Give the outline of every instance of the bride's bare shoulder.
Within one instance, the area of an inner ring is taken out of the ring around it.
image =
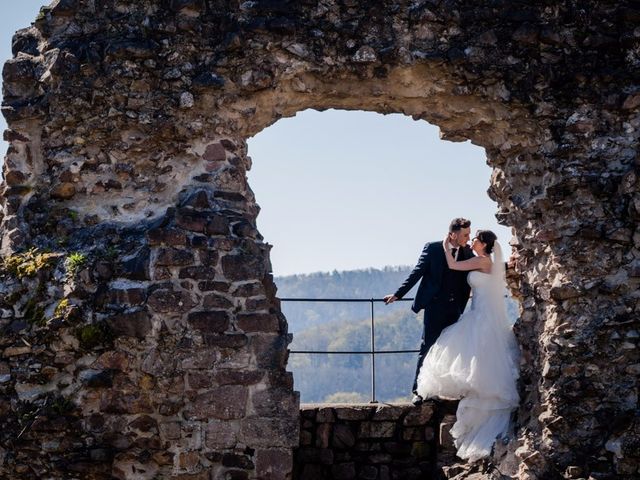
[[[482,260],[482,267],[479,271],[486,274],[491,274],[493,265],[493,263],[490,257],[480,257]]]

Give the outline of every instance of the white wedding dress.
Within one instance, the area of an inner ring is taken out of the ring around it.
[[[519,348],[506,313],[504,267],[500,246],[496,243],[494,247],[494,261],[491,275],[472,270],[467,276],[473,294],[470,308],[464,312],[456,323],[443,330],[440,336],[427,353],[418,377],[418,392],[424,399],[435,396],[445,399],[461,399],[456,414],[457,419],[451,431],[459,458],[474,461],[490,455],[495,439],[508,430],[511,413],[518,405],[519,401],[516,383],[519,373]]]

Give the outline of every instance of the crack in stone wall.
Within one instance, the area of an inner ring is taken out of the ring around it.
[[[93,478],[149,478],[178,474],[188,478],[287,478],[291,469],[291,450],[297,441],[297,399],[286,366],[287,328],[269,271],[269,249],[256,229],[257,203],[245,177],[251,166],[245,140],[280,119],[307,108],[342,108],[406,114],[439,126],[445,140],[469,140],[485,148],[493,172],[489,195],[499,204],[498,221],[515,229],[512,286],[523,306],[516,328],[523,355],[518,433],[510,445],[496,452],[494,461],[513,478],[632,478],[638,474],[638,289],[640,273],[638,159],[640,38],[636,33],[640,12],[633,2],[547,2],[513,5],[505,2],[328,0],[227,2],[215,0],[58,0],[42,10],[32,27],[17,32],[12,43],[14,57],[3,66],[3,112],[8,123],[0,231],[4,267],[0,287],[3,335],[0,365],[0,469],[7,478],[63,477],[70,474]]]

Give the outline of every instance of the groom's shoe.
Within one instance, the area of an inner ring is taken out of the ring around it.
[[[412,398],[411,402],[414,406],[418,406],[422,405],[423,401],[423,397],[416,393],[414,393]]]

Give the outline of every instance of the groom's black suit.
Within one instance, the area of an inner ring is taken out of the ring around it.
[[[400,288],[394,294],[396,298],[401,298],[421,279],[412,307],[413,311],[417,313],[422,309],[426,310],[424,314],[423,334],[412,391],[416,392],[417,386],[417,378],[424,359],[429,349],[435,342],[444,328],[456,322],[466,306],[470,292],[470,287],[467,282],[467,272],[456,271],[449,269],[445,257],[442,242],[433,242],[425,245],[417,264]],[[457,254],[458,262],[473,257],[472,249],[468,246],[464,246]]]

